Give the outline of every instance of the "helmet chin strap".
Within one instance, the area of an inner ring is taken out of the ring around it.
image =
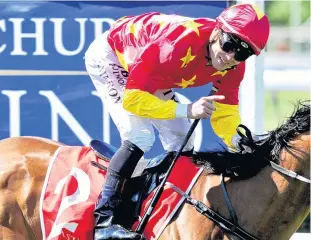
[[[207,52],[206,50],[207,55],[205,57],[207,60],[206,66],[213,66],[212,64],[212,60],[210,56],[211,56],[210,52],[211,46],[211,44],[215,43],[218,35],[218,33],[213,39],[209,41],[209,42],[206,46],[206,48]],[[222,70],[220,71],[227,71],[235,69],[237,65],[234,65],[232,66]]]

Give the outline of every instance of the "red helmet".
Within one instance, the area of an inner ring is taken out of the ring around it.
[[[216,19],[216,27],[223,30],[225,32],[235,35],[250,45],[254,51],[256,55],[260,54],[261,50],[263,50],[268,40],[270,29],[270,25],[269,21],[267,17],[257,6],[250,4],[238,4],[230,7],[224,10]]]

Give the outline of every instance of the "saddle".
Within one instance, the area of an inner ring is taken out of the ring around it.
[[[147,196],[160,184],[167,171],[176,152],[168,152],[160,155],[156,157],[149,159],[141,159],[138,163],[130,179],[125,183],[124,190],[122,194],[122,203],[116,213],[117,221],[125,227],[130,228],[137,219],[141,210],[142,203]],[[91,148],[97,156],[105,161],[109,162],[110,160],[117,150],[118,149],[111,145],[99,140],[93,140],[89,143]],[[92,165],[102,169],[106,171],[106,168],[98,163],[92,162]],[[182,154],[189,156],[189,152]]]

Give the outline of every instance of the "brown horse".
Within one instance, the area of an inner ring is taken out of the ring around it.
[[[197,153],[192,157],[194,163],[204,166],[206,170],[200,177],[191,192],[191,198],[200,201],[223,217],[228,219],[236,214],[238,222],[235,223],[256,238],[243,238],[247,239],[269,239],[282,240],[289,239],[310,212],[310,185],[302,180],[310,179],[310,108],[309,103],[300,103],[292,116],[282,125],[268,134],[263,139],[254,142],[249,136],[243,137],[241,142],[251,147],[252,151]],[[0,141],[0,239],[42,239],[39,212],[39,200],[48,165],[55,151],[63,144],[46,139],[35,137],[16,137]],[[185,203],[161,235],[160,239],[185,239],[189,240],[226,239],[239,239],[199,212],[190,203]],[[221,178],[219,173],[228,175],[225,179],[227,192],[233,208],[229,212],[221,184]],[[287,175],[273,168],[273,163],[300,174],[296,177],[292,172]]]

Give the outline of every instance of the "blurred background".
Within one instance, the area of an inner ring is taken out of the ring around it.
[[[265,60],[264,68],[266,73],[265,86],[265,117],[264,126],[265,130],[269,130],[273,128],[286,116],[292,112],[293,107],[289,104],[299,99],[310,99],[310,21],[310,1],[294,0],[296,1],[265,1],[265,11],[271,22],[272,28],[265,56]],[[273,85],[274,78],[277,79],[278,86]]]
[[[117,147],[121,144],[119,134],[95,89],[85,71],[83,56],[90,43],[98,36],[108,29],[114,21],[126,15],[132,15],[152,11],[179,14],[192,17],[209,17],[214,18],[225,8],[236,3],[254,3],[265,10],[271,22],[271,34],[265,53],[256,58],[252,57],[247,62],[247,72],[240,91],[242,121],[255,133],[262,133],[275,128],[293,112],[295,101],[310,99],[310,2],[301,0],[285,1],[258,1],[252,0],[242,1],[104,1],[100,2],[80,1],[35,1],[31,0],[17,1],[0,1],[0,138],[24,135],[40,136],[49,138],[71,145],[87,145],[93,139],[101,139]],[[197,131],[196,150],[208,150],[220,148],[224,144],[214,133],[207,121],[200,121]],[[197,89],[188,89],[178,90],[178,95],[183,102],[190,102],[208,93],[211,85]],[[146,157],[152,157],[164,151],[158,139]],[[310,233],[310,216],[298,231]],[[302,239],[303,235],[295,235],[292,239]]]

